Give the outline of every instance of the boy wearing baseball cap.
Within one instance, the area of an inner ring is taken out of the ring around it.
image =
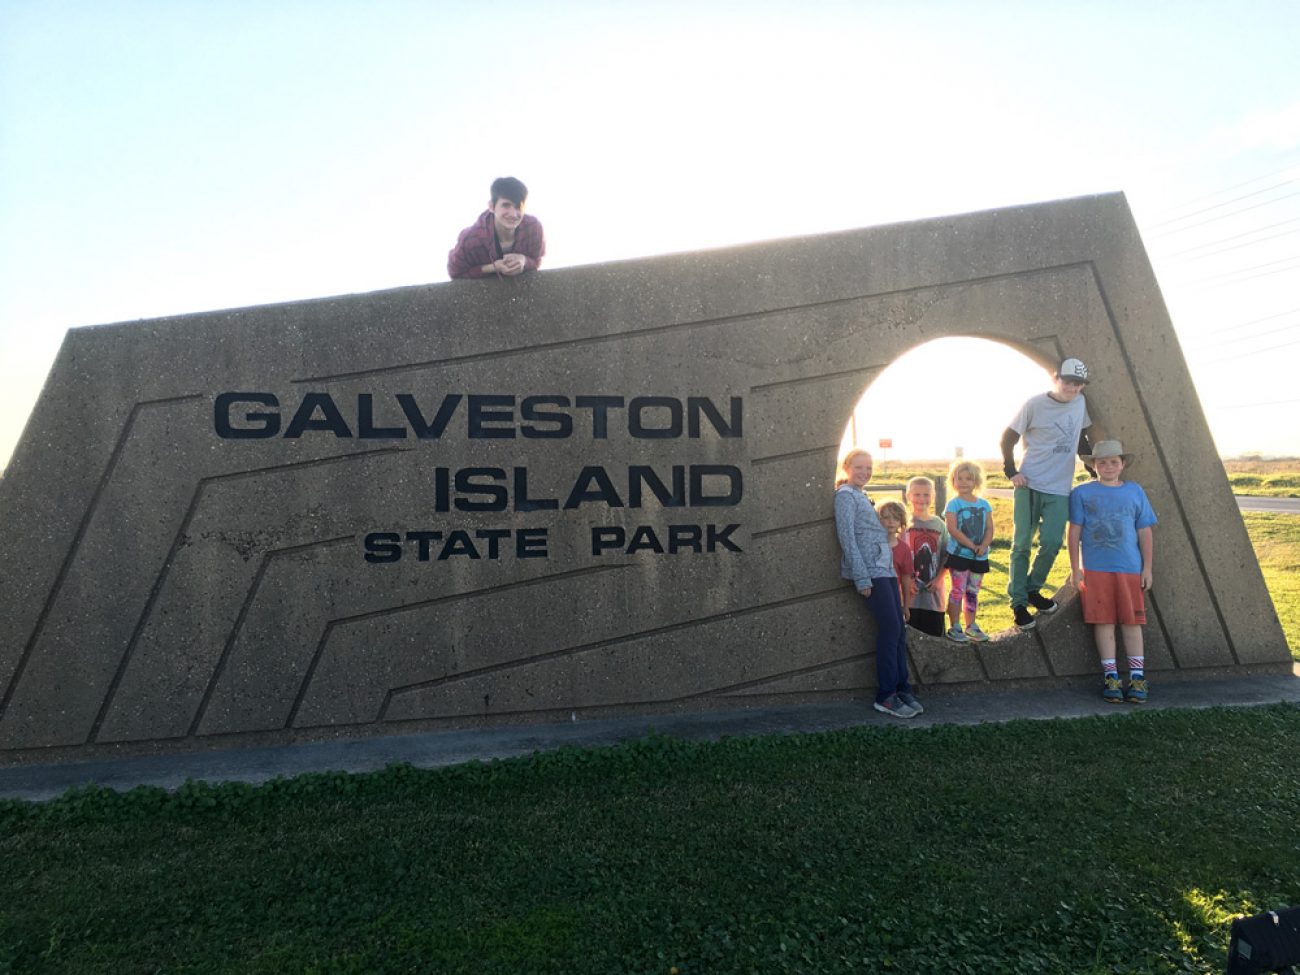
[[[1124,451],[1121,441],[1104,439],[1085,460],[1095,468],[1098,480],[1079,485],[1070,493],[1068,546],[1073,582],[1080,593],[1085,623],[1092,624],[1104,678],[1103,697],[1109,703],[1144,703],[1148,697],[1148,685],[1145,677],[1142,626],[1146,622],[1144,594],[1153,587],[1153,527],[1157,520],[1143,489],[1136,483],[1120,479],[1123,472],[1132,463],[1133,455]],[[1126,693],[1117,672],[1115,627],[1119,626],[1129,667],[1129,681]]]
[[[1086,430],[1091,424],[1082,390],[1089,380],[1089,370],[1081,360],[1071,357],[1062,361],[1053,378],[1053,388],[1026,401],[1004,432],[1001,443],[1005,473],[1014,487],[1013,518],[1014,523],[1008,590],[1016,627],[1025,631],[1036,625],[1036,617],[1029,612],[1030,605],[1043,616],[1056,612],[1058,603],[1040,593],[1061,546],[1068,516],[1068,500],[1073,484],[1076,452],[1081,458],[1090,448]],[[1014,457],[1015,444],[1023,438],[1023,452],[1018,466]],[[1038,538],[1038,552],[1030,568],[1030,551],[1036,534]]]

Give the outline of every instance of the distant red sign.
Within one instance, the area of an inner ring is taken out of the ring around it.
[[[878,441],[878,447],[881,449],[892,449],[893,444],[891,438],[883,438]]]

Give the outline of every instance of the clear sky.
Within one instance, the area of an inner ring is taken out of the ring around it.
[[[1300,5],[1291,0],[1219,2],[854,2],[460,3],[400,0],[0,0],[0,465],[7,461],[67,327],[444,281],[446,250],[483,207],[490,178],[513,173],[531,185],[529,208],[546,223],[549,268],[804,234],[1122,189],[1136,214],[1221,452],[1300,453],[1300,56]],[[1007,418],[989,417],[994,440]]]

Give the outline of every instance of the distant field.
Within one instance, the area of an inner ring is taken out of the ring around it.
[[[1265,460],[1256,458],[1239,458],[1227,459],[1223,461],[1225,469],[1229,474],[1240,473],[1246,474],[1269,475],[1292,473],[1300,470],[1300,458],[1294,457]]]
[[[1264,497],[1300,497],[1300,457],[1276,460],[1223,460],[1225,471],[1235,494]],[[877,464],[874,480],[881,483],[897,483],[920,473],[933,477],[946,475],[949,461],[940,460],[903,460]],[[1009,488],[1010,484],[1002,474],[1000,460],[983,459],[975,461],[983,467],[986,478],[986,486],[996,488]],[[1083,481],[1088,475],[1080,468],[1075,481]]]
[[[1228,472],[1228,478],[1235,494],[1264,497],[1300,497],[1300,472],[1292,470],[1273,474],[1263,474],[1244,472]]]

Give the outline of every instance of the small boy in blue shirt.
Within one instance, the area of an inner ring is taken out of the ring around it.
[[[1145,677],[1142,626],[1146,622],[1144,593],[1153,587],[1153,549],[1152,526],[1158,521],[1140,485],[1120,479],[1125,468],[1131,464],[1134,455],[1124,452],[1121,441],[1108,440],[1099,442],[1084,462],[1096,470],[1098,479],[1075,486],[1069,497],[1069,519],[1068,546],[1073,582],[1080,594],[1085,622],[1092,625],[1104,676],[1103,699],[1110,703],[1144,703],[1148,698],[1148,684]],[[1119,627],[1128,660],[1129,682],[1126,692],[1117,674],[1115,626]]]

